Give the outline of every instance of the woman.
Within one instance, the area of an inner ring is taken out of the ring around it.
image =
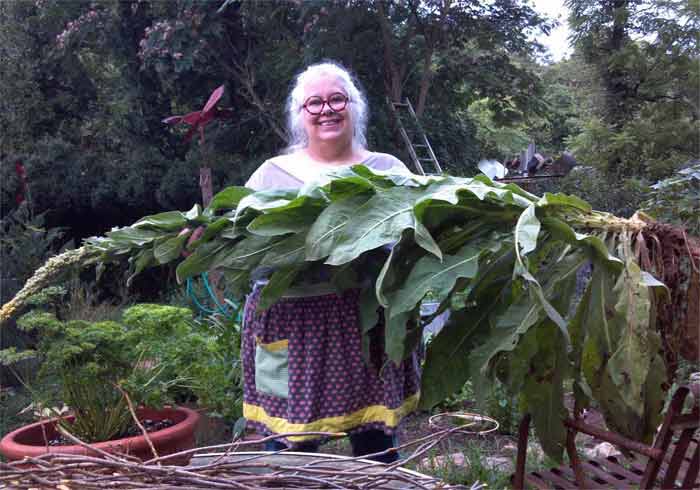
[[[362,359],[358,313],[359,290],[336,292],[330,283],[322,278],[307,278],[303,287],[292,287],[281,300],[264,312],[257,313],[256,308],[262,284],[258,283],[246,303],[243,337],[244,415],[250,424],[267,434],[315,431],[349,433],[354,455],[359,456],[384,451],[394,446],[394,435],[401,419],[415,408],[418,400],[419,374],[417,360],[410,359],[397,366],[392,363],[383,366],[369,366]],[[323,63],[309,67],[297,77],[287,105],[288,122],[292,143],[285,154],[267,160],[251,176],[246,186],[258,190],[298,188],[312,180],[323,179],[328,172],[338,167],[360,163],[375,169],[408,172],[405,166],[392,155],[367,151],[366,144],[367,105],[364,97],[346,70],[333,63]],[[296,450],[315,451],[321,441],[310,436],[297,436],[267,444],[266,450],[279,450],[291,446]],[[393,462],[399,457],[395,451],[375,458],[383,462]]]

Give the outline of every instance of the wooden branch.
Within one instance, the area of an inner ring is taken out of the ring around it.
[[[142,425],[135,412],[133,404],[127,392],[119,385],[115,384],[116,387],[119,391],[124,397],[126,401],[131,415],[134,421],[137,425],[141,431],[155,458],[159,458],[160,457],[155,448],[145,427]]]

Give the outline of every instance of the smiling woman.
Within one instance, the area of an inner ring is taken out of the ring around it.
[[[322,269],[292,286],[279,301],[263,312],[257,311],[265,274],[259,271],[255,274],[260,278],[246,302],[242,347],[244,379],[244,415],[251,425],[266,433],[312,432],[348,432],[355,456],[360,456],[385,451],[396,445],[394,435],[401,420],[417,406],[419,379],[418,362],[414,354],[399,364],[388,362],[379,341],[370,346],[370,362],[363,358],[362,336],[359,324],[359,302],[361,287],[338,292]],[[369,151],[366,147],[367,104],[363,95],[347,71],[333,62],[310,66],[298,76],[287,103],[288,123],[292,141],[286,153],[263,163],[245,185],[255,190],[298,189],[307,183],[327,180],[331,171],[340,167],[361,163],[371,168],[409,173],[405,166],[393,156]],[[267,445],[267,450],[279,450],[291,445],[298,450],[315,451],[321,441],[309,436],[292,436],[285,439],[286,444],[274,441]],[[393,462],[399,457],[395,451],[375,457],[378,461]],[[377,314],[377,326],[372,330],[376,339],[382,338],[383,319]]]

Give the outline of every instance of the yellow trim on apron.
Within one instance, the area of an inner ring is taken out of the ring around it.
[[[248,420],[264,424],[272,432],[278,434],[284,433],[317,431],[322,432],[343,433],[348,430],[369,423],[380,422],[389,427],[396,427],[403,418],[417,408],[420,394],[416,393],[405,400],[402,405],[394,410],[382,405],[369,406],[347,415],[323,418],[305,424],[301,423],[292,423],[283,418],[269,416],[262,407],[245,403],[243,405],[243,416]],[[287,438],[294,443],[318,438],[318,436],[291,436]]]
[[[258,337],[256,337],[256,342],[260,347],[269,352],[276,352],[288,348],[288,343],[289,343],[288,339],[279,340],[274,342],[268,343],[262,343]]]

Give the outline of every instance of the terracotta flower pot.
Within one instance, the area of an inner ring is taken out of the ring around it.
[[[194,432],[201,415],[194,411],[180,406],[158,410],[146,409],[137,410],[140,419],[162,420],[169,419],[174,422],[174,426],[148,433],[149,437],[160,457],[193,448],[195,444]],[[20,460],[26,456],[35,457],[49,452],[55,453],[99,456],[81,445],[66,445],[46,447],[42,425],[44,425],[47,438],[52,439],[57,435],[56,424],[57,418],[22,427],[6,435],[0,442],[0,453],[10,460]],[[140,435],[91,444],[92,446],[111,453],[126,453],[139,458],[144,461],[154,457],[144,436]],[[166,461],[165,464],[188,464],[190,456]]]

